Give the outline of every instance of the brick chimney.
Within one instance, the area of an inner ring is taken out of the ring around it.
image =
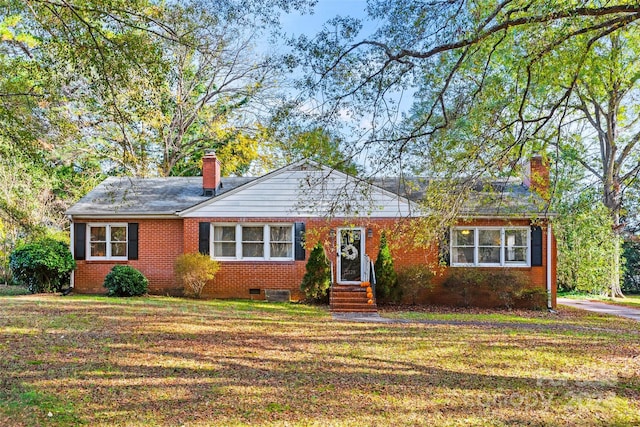
[[[206,196],[215,196],[220,188],[221,184],[221,165],[214,151],[207,151],[202,160],[203,162],[202,168],[203,186],[203,194]]]
[[[550,176],[549,161],[539,154],[534,154],[529,161],[525,175],[524,185],[528,187],[531,191],[536,193],[541,196],[544,200],[548,201],[550,198]]]

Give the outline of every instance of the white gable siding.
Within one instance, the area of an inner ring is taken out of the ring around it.
[[[339,172],[326,169],[318,170],[285,169],[266,176],[186,211],[180,216],[189,217],[243,217],[243,218],[332,216],[337,217],[394,217],[410,216],[412,208],[407,200],[379,188],[374,187]]]

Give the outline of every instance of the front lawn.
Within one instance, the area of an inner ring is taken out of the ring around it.
[[[528,425],[589,426],[631,426],[640,424],[640,329],[637,322],[566,309],[555,315],[543,312],[411,314],[394,312],[394,318],[419,318],[422,323],[345,323],[332,321],[326,308],[244,301],[194,301],[160,297],[121,299],[101,297],[34,296],[0,297],[0,425],[180,426],[243,425],[364,426],[403,425],[484,426]]]

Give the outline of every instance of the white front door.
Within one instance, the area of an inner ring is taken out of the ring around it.
[[[338,229],[337,240],[337,259],[338,273],[337,282],[340,284],[351,284],[360,283],[363,279],[363,256],[365,253],[365,242],[363,229],[357,228],[345,228],[343,229]]]

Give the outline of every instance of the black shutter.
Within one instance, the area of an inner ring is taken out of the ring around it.
[[[442,235],[439,240],[439,264],[449,266],[450,264],[450,244],[449,246],[450,238],[450,229],[446,229]]]
[[[210,234],[211,224],[208,222],[199,222],[199,253],[206,255],[210,255]]]
[[[305,223],[301,222],[296,222],[294,228],[294,251],[295,255],[294,260],[306,260],[306,253],[304,243]]]
[[[539,226],[531,226],[531,266],[543,266],[543,239],[542,228]]]
[[[128,260],[138,260],[138,235],[139,223],[128,223]]]
[[[87,227],[85,223],[74,223],[74,260],[86,260],[86,229]]]

